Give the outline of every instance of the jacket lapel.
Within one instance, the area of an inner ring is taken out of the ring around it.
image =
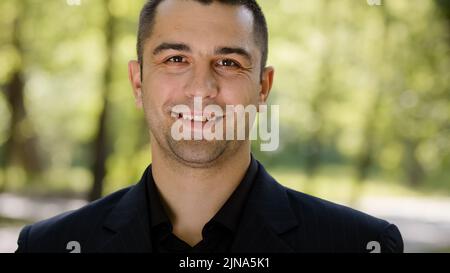
[[[110,239],[103,245],[99,249],[100,252],[151,252],[151,244],[149,224],[149,215],[146,198],[146,181],[149,174],[149,168],[147,168],[140,181],[127,192],[113,209],[106,219],[103,226],[110,235]]]
[[[299,224],[290,206],[286,190],[283,186],[279,184],[267,173],[262,165],[258,161],[258,173],[251,192],[250,191],[248,202],[244,210],[241,222],[231,249],[232,252],[263,252],[268,253],[293,252],[293,250],[281,237],[282,234],[298,226]]]

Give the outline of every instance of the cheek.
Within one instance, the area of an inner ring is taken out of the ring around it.
[[[236,79],[234,80],[229,80],[221,82],[221,96],[224,102],[229,105],[237,105],[241,104],[242,105],[257,104],[258,100],[258,93],[259,87],[254,82],[247,79]]]
[[[145,90],[144,94],[145,94],[144,98],[146,106],[150,107],[154,110],[156,109],[160,110],[167,104],[171,102],[176,101],[176,97],[180,92],[182,85],[181,79],[173,76],[162,75],[155,73],[150,77],[146,78],[144,85]]]
[[[164,73],[155,69],[153,72],[148,74],[145,80],[145,94],[144,98],[147,109],[150,107],[153,109],[160,109],[171,103],[186,103],[186,94],[185,90],[192,79],[192,75],[187,71],[178,74]],[[247,74],[235,75],[224,75],[216,74],[216,79],[219,90],[219,94],[215,99],[216,103],[220,105],[241,105],[258,104],[259,92],[260,86],[257,78]]]

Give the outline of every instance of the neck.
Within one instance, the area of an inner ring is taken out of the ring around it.
[[[236,151],[229,155],[225,152],[216,163],[204,168],[200,167],[193,167],[186,165],[170,156],[166,156],[157,145],[152,145],[152,174],[165,208],[173,227],[173,233],[189,244],[193,245],[202,239],[201,233],[204,225],[213,217],[224,204],[242,180],[250,164],[250,144],[247,142]]]

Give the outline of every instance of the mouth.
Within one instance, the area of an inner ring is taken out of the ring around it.
[[[179,112],[171,111],[171,116],[176,119],[180,119],[193,122],[200,122],[204,123],[209,121],[213,121],[214,122],[219,120],[219,119],[223,118],[223,115],[219,116],[212,112],[210,113],[201,113],[183,112]]]

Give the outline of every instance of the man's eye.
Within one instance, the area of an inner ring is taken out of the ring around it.
[[[239,67],[239,64],[236,62],[232,60],[228,59],[224,59],[219,61],[218,60],[218,65],[228,67]]]
[[[166,62],[173,63],[181,63],[185,62],[185,58],[181,56],[173,56],[166,60]]]

